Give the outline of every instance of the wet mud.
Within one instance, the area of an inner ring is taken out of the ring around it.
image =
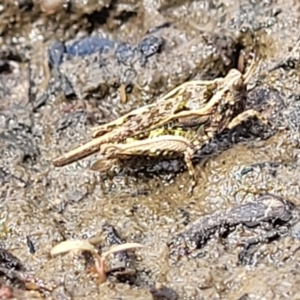
[[[236,1],[106,1],[20,0],[0,3],[0,197],[0,298],[9,299],[200,299],[299,299],[299,227],[298,223],[300,163],[299,126],[300,122],[299,5],[296,1]],[[255,120],[247,121],[230,131],[226,130],[216,136],[195,155],[194,161],[198,183],[191,197],[186,193],[191,180],[182,159],[134,158],[106,174],[90,171],[89,166],[96,160],[97,154],[61,168],[51,165],[54,158],[91,139],[91,127],[111,121],[134,109],[150,103],[183,82],[196,79],[209,80],[225,76],[232,67],[244,71],[255,54],[260,57],[260,63],[248,86],[247,107],[260,111],[273,126],[266,126]],[[108,262],[107,280],[100,284],[96,273],[91,271],[94,259],[84,251],[51,256],[50,250],[61,241],[74,239],[89,240],[100,253],[115,245],[136,242],[145,247],[110,255]]]

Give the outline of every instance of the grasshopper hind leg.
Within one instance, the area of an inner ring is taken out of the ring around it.
[[[113,144],[103,145],[101,152],[105,155],[101,160],[96,161],[92,167],[92,170],[97,170],[101,169],[106,168],[106,165],[111,166],[112,162],[119,161],[124,159],[128,159],[133,156],[148,156],[153,157],[162,155],[165,156],[173,155],[178,156],[183,156],[190,176],[192,177],[192,181],[189,194],[192,192],[197,183],[194,168],[192,162],[192,158],[194,154],[194,148],[192,143],[187,139],[183,137],[179,136],[164,135],[144,140],[139,140],[126,144]]]

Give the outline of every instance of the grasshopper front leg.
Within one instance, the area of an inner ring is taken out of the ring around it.
[[[194,148],[192,144],[189,140],[185,138],[180,136],[165,135],[148,139],[130,142],[129,144],[106,144],[102,145],[100,152],[103,153],[104,157],[93,164],[92,169],[96,170],[102,165],[105,160],[128,157],[133,156],[167,156],[171,154],[181,154],[184,158],[189,174],[192,178],[191,189],[190,187],[189,193],[191,193],[196,185],[197,182],[194,169],[192,162],[192,158],[194,154]]]
[[[248,109],[250,110],[247,110],[238,115],[233,119],[231,121],[227,126],[228,129],[232,129],[248,119],[256,117],[256,118],[264,124],[272,127],[268,120],[259,112],[253,109]]]

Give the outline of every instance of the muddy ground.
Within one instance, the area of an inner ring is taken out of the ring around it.
[[[255,260],[246,265],[239,265],[240,241],[254,234],[253,230],[241,227],[224,239],[214,235],[195,257],[184,257],[174,265],[169,259],[167,242],[173,235],[184,229],[186,225],[204,215],[243,204],[264,193],[272,193],[299,205],[300,172],[299,157],[300,85],[298,32],[300,12],[297,1],[241,1],[239,6],[236,1],[94,1],[24,0],[12,1],[6,0],[0,6],[0,113],[1,247],[20,259],[25,274],[39,280],[37,289],[12,275],[0,273],[0,283],[8,289],[5,298],[28,299],[162,299],[153,294],[153,286],[161,284],[173,291],[164,299],[300,299],[299,289],[300,273],[299,240],[291,237],[276,239],[269,243],[260,243],[255,250]],[[247,105],[258,109],[269,118],[276,130],[271,130],[255,121],[244,123],[231,133],[224,132],[196,156],[195,167],[199,181],[192,197],[187,196],[187,187],[191,181],[181,160],[136,162],[107,176],[87,169],[96,155],[62,168],[53,168],[52,159],[90,139],[90,127],[112,120],[136,107],[150,103],[158,97],[186,80],[215,78],[225,76],[229,69],[238,66],[238,58],[242,55],[246,64],[253,53],[261,55],[261,62],[250,83],[252,90],[248,96]],[[83,254],[50,256],[51,248],[63,240],[98,238],[97,248],[108,249],[104,224],[111,224],[124,242],[138,242],[146,247],[129,253],[130,267],[135,273],[128,277],[112,275],[100,285],[95,274],[88,272],[88,259]],[[71,40],[95,35],[137,46],[145,36],[153,35],[164,40],[162,47],[145,59],[121,65],[114,55],[106,56],[102,66],[96,53],[82,57],[74,57],[60,64],[60,74],[48,64],[48,47],[55,41],[67,42]],[[126,86],[127,102],[121,97],[120,85]],[[72,92],[61,80],[62,73],[73,87]]]

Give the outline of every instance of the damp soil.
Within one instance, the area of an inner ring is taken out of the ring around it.
[[[299,138],[300,108],[299,30],[300,6],[294,1],[236,1],[118,1],[8,0],[0,4],[0,180],[0,246],[5,256],[0,257],[0,296],[5,299],[141,299],[299,299],[300,264],[299,239],[290,236],[273,239],[267,243],[258,243],[255,248],[255,258],[245,265],[238,263],[243,241],[255,235],[255,230],[244,226],[233,229],[229,236],[212,235],[195,256],[184,256],[176,262],[170,260],[168,244],[171,238],[201,217],[230,209],[254,201],[262,194],[271,193],[299,206],[300,152]],[[152,102],[158,97],[187,80],[223,78],[232,67],[243,68],[254,54],[260,55],[260,64],[249,84],[251,88],[247,97],[247,107],[259,110],[271,121],[272,129],[253,120],[242,124],[231,132],[223,132],[197,153],[194,161],[198,183],[191,197],[187,193],[191,180],[181,159],[153,160],[133,159],[128,165],[107,174],[101,174],[88,170],[97,155],[61,168],[56,168],[51,164],[54,158],[90,139],[90,128],[112,120],[133,109]],[[96,239],[99,252],[107,250],[111,244],[136,242],[146,246],[119,256],[111,257],[109,263],[112,269],[116,258],[124,262],[117,262],[117,268],[126,272],[111,272],[104,283],[99,284],[97,276],[88,269],[89,259],[82,253],[70,253],[51,257],[50,250],[60,242],[72,239]],[[125,53],[115,49],[106,53],[91,53],[85,48],[82,56],[69,57],[55,66],[49,64],[49,47],[58,41],[67,45],[88,37],[97,37],[125,44]],[[160,47],[153,42],[153,35],[164,43]],[[29,275],[37,284],[24,284]],[[3,269],[23,272],[21,277]],[[141,45],[144,37],[151,37]]]

